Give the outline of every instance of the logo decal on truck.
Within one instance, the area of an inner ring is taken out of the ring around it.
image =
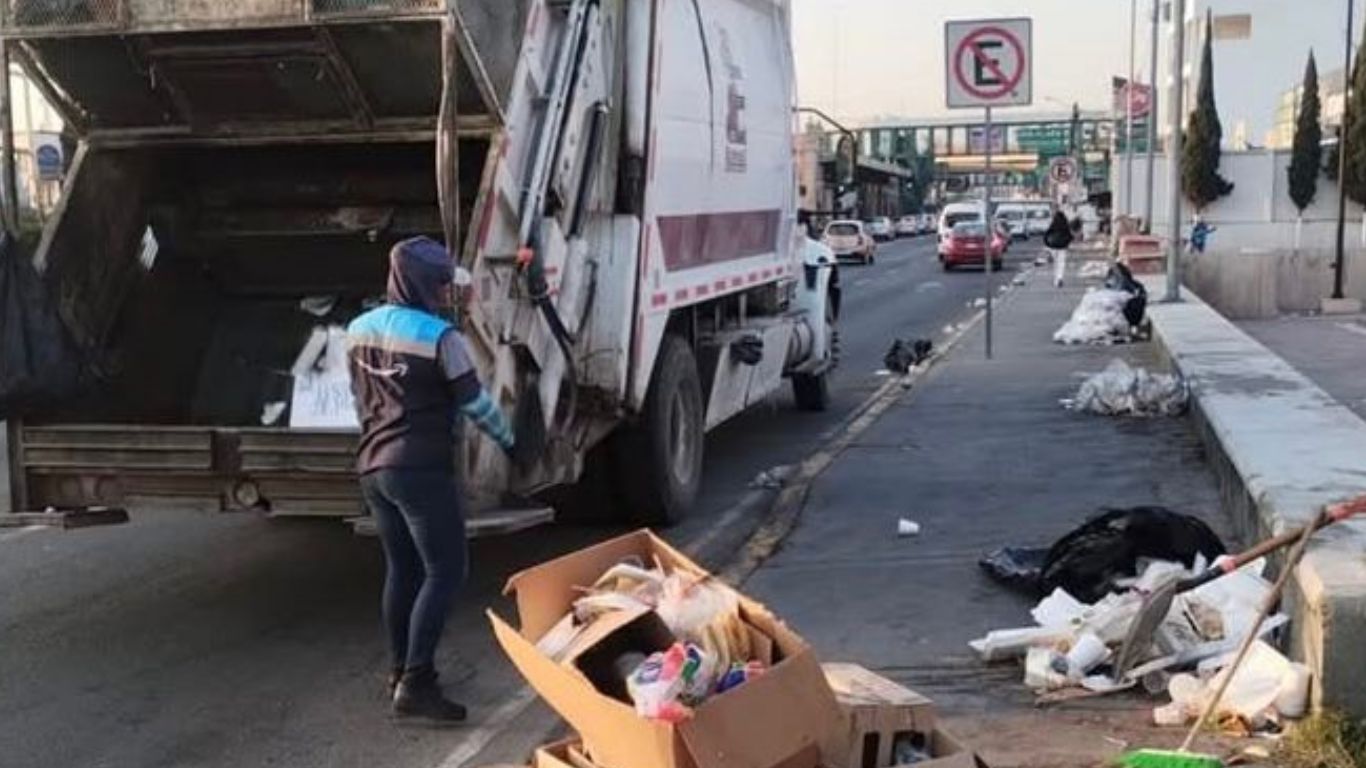
[[[718,27],[722,60],[728,80],[726,107],[726,129],[725,170],[730,173],[745,173],[747,169],[748,136],[745,121],[746,102],[743,71],[735,59],[728,32],[723,28]]]

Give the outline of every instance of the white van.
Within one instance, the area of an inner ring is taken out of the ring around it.
[[[938,236],[941,243],[949,237],[955,225],[961,223],[984,222],[984,205],[978,201],[954,203],[945,206],[940,215],[938,226]]]

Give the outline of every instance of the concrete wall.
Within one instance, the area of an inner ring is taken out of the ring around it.
[[[1235,514],[1242,537],[1263,537],[1309,522],[1325,504],[1351,499],[1362,492],[1361,478],[1366,475],[1366,422],[1190,293],[1181,303],[1151,305],[1156,340],[1175,368],[1190,381],[1195,397],[1194,416],[1219,479],[1224,503]],[[1314,671],[1314,704],[1332,706],[1359,717],[1366,716],[1366,666],[1360,657],[1366,645],[1366,521],[1354,521],[1320,532],[1296,572],[1283,607],[1292,617],[1289,651]],[[1149,291],[1161,291],[1160,278],[1148,281]]]
[[[1316,199],[1304,212],[1302,224],[1297,224],[1298,213],[1288,195],[1289,152],[1257,151],[1224,153],[1220,172],[1236,186],[1229,196],[1211,204],[1201,216],[1216,228],[1205,254],[1184,257],[1184,279],[1226,316],[1242,319],[1318,309],[1320,299],[1331,294],[1337,211],[1337,184],[1320,177]],[[1347,256],[1346,295],[1366,299],[1366,235],[1361,206],[1349,200],[1345,244]],[[1153,231],[1162,236],[1168,232],[1168,204],[1165,156],[1157,156],[1155,166]],[[1141,158],[1135,161],[1134,186],[1135,207],[1141,216],[1147,175]],[[1116,191],[1128,182],[1123,162],[1114,164]],[[1188,203],[1183,206],[1182,232],[1188,233],[1193,211]],[[1299,249],[1295,249],[1297,225],[1300,230]]]

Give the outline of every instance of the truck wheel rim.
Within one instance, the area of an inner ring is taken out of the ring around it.
[[[678,485],[683,486],[690,484],[693,476],[696,457],[696,426],[691,418],[686,396],[680,387],[673,395],[670,410],[669,426],[670,442],[670,470],[674,480]]]

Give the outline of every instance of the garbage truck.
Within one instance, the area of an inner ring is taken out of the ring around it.
[[[83,381],[75,395],[7,414],[15,510],[144,505],[362,518],[353,464],[356,432],[345,375],[335,365],[345,323],[383,297],[389,248],[403,239],[424,234],[444,241],[473,298],[457,317],[484,380],[536,451],[516,464],[473,429],[454,435],[475,518],[512,526],[523,499],[549,499],[559,513],[666,525],[685,515],[699,493],[705,433],[790,384],[798,409],[824,409],[837,356],[831,260],[798,226],[790,0],[0,0],[2,57],[19,65],[63,118],[76,143],[59,200],[30,259],[38,282],[78,360]]]

